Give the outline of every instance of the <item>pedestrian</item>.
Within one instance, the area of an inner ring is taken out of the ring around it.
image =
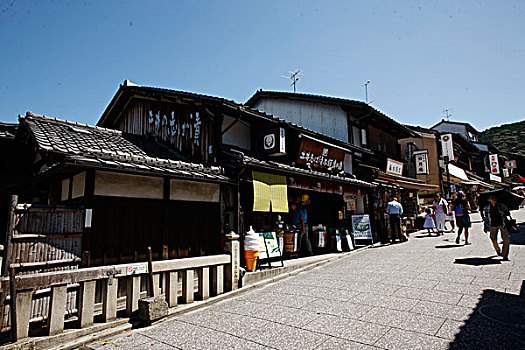
[[[432,210],[431,208],[427,208],[426,211],[425,221],[424,222],[423,227],[427,229],[428,235],[431,236],[432,234],[432,232],[437,232],[436,233],[439,237],[439,233],[436,228],[436,225],[432,216]]]
[[[401,204],[398,200],[397,195],[392,196],[390,203],[388,202],[386,211],[389,216],[390,224],[391,229],[392,243],[397,239],[400,241],[406,241],[407,239],[403,234],[401,227],[401,217],[399,216],[403,214],[403,208]]]
[[[468,241],[469,235],[469,229],[471,226],[471,222],[469,214],[470,209],[470,205],[466,198],[466,194],[462,191],[458,191],[456,199],[453,204],[456,221],[456,225],[458,229],[457,237],[454,243],[459,244],[461,234],[464,230],[465,240],[465,245],[469,245],[471,243]]]
[[[436,193],[433,204],[434,214],[435,212],[436,223],[438,235],[443,233],[445,230],[445,224],[446,216],[448,213],[448,205],[446,200],[442,198],[440,193]]]
[[[300,231],[298,246],[298,251],[301,255],[305,256],[309,256],[313,255],[312,248],[308,235],[309,231],[308,226],[308,222],[307,209],[300,203],[301,199],[299,197],[295,200],[297,201],[291,205],[291,217],[292,225]]]
[[[503,203],[499,203],[495,196],[491,195],[488,199],[489,203],[484,209],[484,232],[490,232],[490,238],[497,254],[497,255],[502,256],[502,261],[508,261],[510,242],[510,236],[505,221],[505,216],[510,215],[508,208]],[[497,240],[498,236],[498,231],[500,231],[504,243],[501,250]]]
[[[446,232],[454,232],[455,228],[455,217],[453,209],[453,205],[451,200],[449,200],[448,203],[448,215],[446,215],[445,220],[450,223],[451,227],[451,229]]]

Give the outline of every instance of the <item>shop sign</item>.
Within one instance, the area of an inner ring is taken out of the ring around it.
[[[456,185],[452,184],[450,186],[450,191],[451,193],[455,193],[457,192]]]
[[[266,232],[262,233],[259,233],[259,246],[258,259],[266,259],[281,256],[281,250],[279,249],[279,245],[276,234],[275,232]]]
[[[297,163],[309,165],[320,168],[335,169],[340,171],[343,170],[343,165],[345,152],[339,149],[333,148],[311,140],[303,138],[297,160]]]
[[[261,136],[262,143],[261,152],[266,155],[275,156],[284,155],[286,154],[285,141],[286,140],[285,129],[280,127],[265,130]]]
[[[454,152],[453,147],[452,134],[445,134],[441,136],[442,155],[445,157],[448,156],[449,161],[454,159]]]
[[[402,162],[396,161],[392,159],[388,158],[387,161],[386,173],[388,173],[401,176],[403,172],[403,166],[404,164]]]
[[[496,175],[490,174],[490,180],[492,181],[501,183],[502,182],[502,178],[501,177]]]
[[[416,173],[418,175],[425,175],[429,173],[428,170],[428,150],[424,150],[420,151],[416,151],[413,153],[415,157]]]
[[[503,176],[505,177],[509,177],[510,175],[510,170],[508,168],[504,168],[503,171]]]
[[[370,218],[368,214],[362,215],[352,215],[352,226],[354,235],[354,239],[372,239],[372,234],[370,222]]]
[[[517,168],[517,164],[516,160],[508,160],[510,161],[505,161],[505,167],[509,169],[513,169]]]
[[[491,174],[500,174],[499,165],[498,155],[496,154],[492,154],[490,155],[489,156],[489,160],[491,172]]]

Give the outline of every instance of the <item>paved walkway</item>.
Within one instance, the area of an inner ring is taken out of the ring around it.
[[[475,214],[470,246],[456,245],[454,233],[438,237],[428,237],[421,232],[411,235],[409,242],[368,249],[345,258],[196,311],[147,328],[131,331],[110,339],[104,339],[88,346],[97,349],[173,349],[261,349],[266,348],[291,349],[525,349],[525,331],[511,328],[488,320],[479,313],[481,306],[490,304],[525,305],[519,294],[525,279],[525,225],[522,225],[522,233],[514,235],[509,262],[502,262],[495,255],[487,235],[483,233],[479,215]],[[520,222],[525,222],[525,209],[513,214]]]

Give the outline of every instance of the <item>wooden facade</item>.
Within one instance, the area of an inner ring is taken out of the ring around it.
[[[202,106],[179,103],[171,103],[138,99],[133,99],[126,108],[116,127],[123,132],[139,135],[153,135],[177,152],[182,157],[194,162],[206,164],[211,164],[215,148],[213,132],[213,118],[210,111]]]

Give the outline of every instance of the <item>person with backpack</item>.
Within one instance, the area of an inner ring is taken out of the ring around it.
[[[471,226],[471,222],[469,212],[471,210],[469,202],[466,199],[466,195],[462,190],[457,192],[458,197],[456,199],[453,204],[453,209],[455,214],[456,220],[456,226],[458,227],[458,231],[455,243],[459,245],[460,241],[461,234],[464,230],[465,240],[465,245],[469,245],[471,243],[468,241],[469,235],[469,230]]]
[[[488,197],[489,204],[484,209],[484,230],[486,233],[490,232],[490,238],[497,254],[497,255],[502,256],[502,261],[508,261],[510,242],[510,236],[506,224],[505,216],[510,215],[509,209],[502,203],[499,203],[497,199],[494,195]],[[501,249],[497,241],[498,235],[499,230],[504,243]]]

